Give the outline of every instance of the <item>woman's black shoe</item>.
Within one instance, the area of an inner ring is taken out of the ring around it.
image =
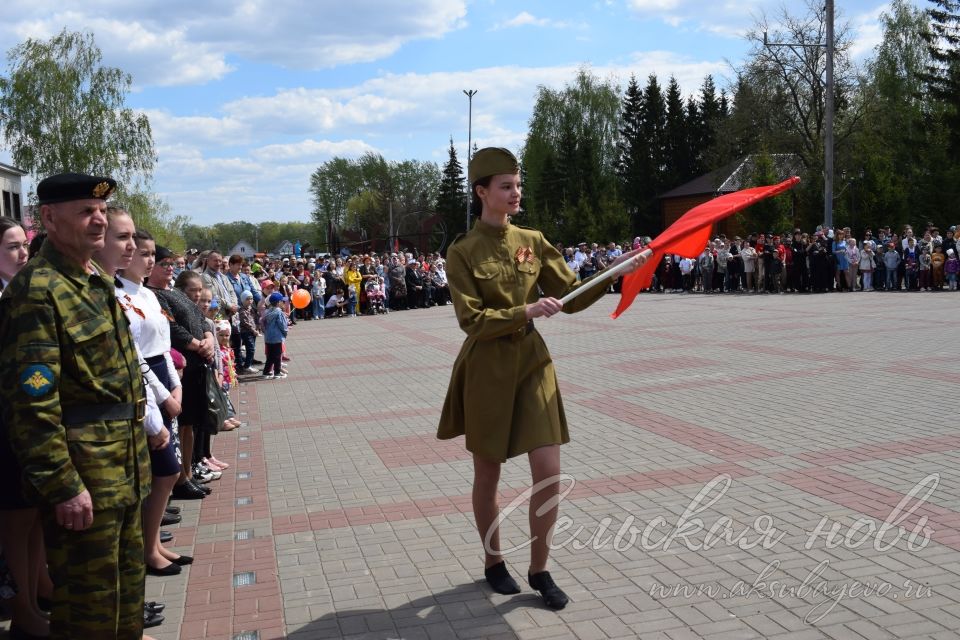
[[[192,482],[187,481],[185,482],[174,486],[171,495],[173,499],[184,500],[188,500],[203,499],[206,495],[206,493],[194,486]]]
[[[172,563],[162,568],[156,568],[146,564],[146,571],[147,575],[159,577],[166,577],[180,574],[182,570],[181,566],[175,563]]]
[[[203,485],[198,484],[195,480],[189,480],[188,483],[192,484],[196,489],[202,492],[206,495],[212,494],[212,489]]]
[[[548,571],[544,571],[536,574],[528,574],[528,582],[533,589],[539,591],[547,607],[556,610],[563,609],[569,601],[568,597],[554,582]]]
[[[520,587],[510,574],[506,567],[505,562],[502,561],[485,569],[485,576],[486,580],[493,590],[498,593],[504,595],[510,595],[520,593]]]
[[[156,627],[162,624],[165,618],[158,613],[145,609],[144,612],[144,622],[143,627],[146,628]]]
[[[145,609],[146,609],[154,613],[161,613],[165,609],[165,605],[163,603],[154,601],[150,601],[145,603]]]
[[[159,540],[161,543],[165,543],[169,542],[173,540],[173,536],[170,532],[166,531],[160,531],[159,536]]]
[[[183,518],[179,515],[167,514],[165,513],[161,521],[161,526],[167,526],[180,523]]]
[[[171,561],[171,562],[182,567],[183,566],[189,565],[193,563],[193,556],[181,555],[179,557]]]
[[[172,515],[180,515],[181,511],[181,507],[168,504],[165,509],[165,513]]]

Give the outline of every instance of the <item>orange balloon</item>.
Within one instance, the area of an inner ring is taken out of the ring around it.
[[[311,296],[307,290],[303,289],[299,289],[293,293],[291,299],[293,306],[297,309],[304,309],[310,304]]]

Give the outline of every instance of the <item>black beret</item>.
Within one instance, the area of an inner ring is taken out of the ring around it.
[[[61,173],[46,178],[37,185],[37,194],[40,205],[77,200],[96,199],[106,200],[116,188],[116,183],[113,179],[106,177],[99,177],[76,173]]]
[[[173,257],[175,255],[172,251],[165,247],[157,245],[155,248],[156,252],[156,256],[155,259],[157,263],[165,259]]]

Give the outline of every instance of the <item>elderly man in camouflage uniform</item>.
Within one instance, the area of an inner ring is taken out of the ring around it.
[[[48,236],[38,256],[22,269],[4,291],[0,303],[0,375],[5,382],[2,392],[11,441],[24,473],[26,490],[40,507],[54,591],[50,636],[59,639],[141,639],[144,610],[144,569],[140,506],[151,485],[148,451],[142,425],[144,391],[137,358],[127,321],[115,298],[113,276],[91,261],[94,252],[103,247],[107,225],[105,200],[115,188],[114,180],[76,174],[61,174],[44,179],[37,187],[41,218]]]

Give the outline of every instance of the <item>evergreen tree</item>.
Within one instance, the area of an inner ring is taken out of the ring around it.
[[[621,102],[619,138],[617,144],[618,157],[616,166],[624,202],[630,215],[634,222],[644,204],[646,176],[643,171],[647,168],[646,157],[646,143],[642,136],[643,116],[643,96],[635,76],[631,77]]]
[[[667,164],[666,147],[667,106],[655,73],[651,74],[642,95],[641,138],[644,142],[641,173],[645,177],[641,207],[637,217],[637,232],[649,235],[654,235],[662,229],[662,218],[656,198],[664,189]]]
[[[467,196],[462,166],[458,159],[451,135],[448,153],[448,161],[443,170],[437,200],[437,212],[442,216],[447,228],[449,238],[463,230],[465,224],[467,201]]]
[[[671,77],[668,86],[665,100],[666,108],[666,113],[664,133],[664,151],[665,157],[664,178],[664,188],[670,189],[680,185],[692,176],[692,160],[690,152],[687,122],[687,114],[679,85],[675,77]]]
[[[924,76],[931,95],[940,102],[946,110],[945,116],[950,129],[951,146],[955,160],[960,158],[960,0],[928,0],[935,6],[927,11],[930,20],[929,31],[925,34],[931,59]]]

